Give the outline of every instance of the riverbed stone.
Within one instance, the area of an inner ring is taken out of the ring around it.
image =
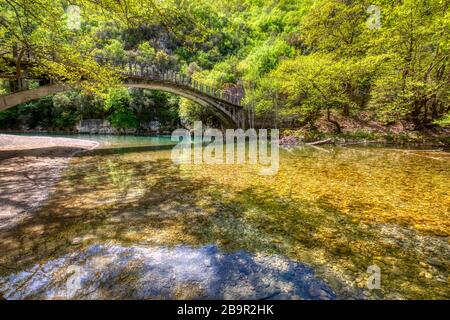
[[[125,247],[113,244],[91,246],[82,251],[71,253],[24,271],[0,277],[0,293],[9,299],[39,298],[50,299],[60,298],[67,299],[106,299],[113,298],[136,299],[323,299],[337,299],[336,295],[326,283],[316,276],[311,267],[277,255],[254,254],[244,251],[229,253],[222,252],[214,245],[199,247],[178,246],[173,248],[154,246],[143,246]]]

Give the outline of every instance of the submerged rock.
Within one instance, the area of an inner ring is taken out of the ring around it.
[[[0,294],[9,299],[41,298],[46,299],[112,299],[116,298],[127,299],[335,299],[336,295],[332,291],[324,282],[314,276],[314,272],[310,267],[282,257],[248,253],[244,251],[229,253],[222,252],[216,246],[207,246],[196,248],[181,246],[172,248],[160,247],[124,247],[116,245],[94,245],[83,251],[69,254],[41,265],[36,265],[31,269],[0,278]]]

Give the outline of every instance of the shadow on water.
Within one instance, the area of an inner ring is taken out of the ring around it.
[[[425,259],[401,241],[385,241],[374,226],[363,223],[346,214],[325,197],[319,196],[313,201],[302,200],[287,196],[281,196],[268,186],[248,187],[237,191],[228,189],[219,182],[174,164],[166,155],[162,158],[152,158],[138,151],[156,151],[167,152],[172,146],[153,146],[100,149],[75,160],[76,164],[69,169],[50,200],[37,212],[11,228],[0,232],[0,275],[7,275],[60,257],[66,254],[80,252],[92,245],[113,243],[125,246],[147,244],[151,245],[175,247],[181,244],[195,247],[214,244],[229,253],[244,249],[254,253],[281,254],[298,261],[311,264],[328,280],[333,279],[333,288],[344,292],[356,284],[365,284],[367,277],[366,270],[369,265],[378,264],[383,268],[383,289],[375,294],[381,297],[402,287],[404,297],[427,297],[429,291],[440,297],[448,296],[448,292],[442,289],[442,285],[419,276],[421,271],[418,261]],[[108,280],[98,285],[106,287],[99,288],[108,293]],[[341,271],[341,277],[337,278],[334,266]],[[138,153],[132,157],[126,157],[133,152]],[[118,297],[126,297],[125,293],[119,293]],[[129,277],[136,277],[135,273],[131,272]],[[245,262],[251,269],[251,262]]]
[[[48,155],[49,158],[62,157],[66,158],[68,155],[85,150],[81,148],[69,147],[59,147],[34,148],[32,149],[14,150],[0,150],[0,161],[13,158],[30,157],[42,157],[42,155]],[[162,151],[167,150],[171,150],[174,146],[174,144],[169,144],[165,145],[145,146],[119,147],[112,147],[95,149],[86,153],[77,153],[74,157],[84,157],[87,155],[105,155],[122,154],[140,152]]]
[[[139,299],[159,298],[172,299],[287,299],[291,298],[316,299],[333,299],[337,297],[324,282],[316,278],[312,268],[278,256],[265,256],[261,257],[242,251],[231,253],[224,253],[215,246],[208,245],[195,248],[183,246],[173,248],[136,246],[130,247],[94,245],[81,252],[69,255],[37,265],[25,274],[10,275],[7,286],[3,287],[8,298],[53,298],[64,297],[68,298]],[[78,273],[84,285],[75,292],[68,292],[67,288],[71,267],[75,265],[79,267]]]
[[[0,161],[14,158],[31,157],[42,157],[42,155],[47,155],[44,157],[54,158],[58,157],[62,157],[66,158],[69,155],[85,149],[73,147],[63,147],[57,146],[59,147],[34,148],[33,149],[13,150],[0,150]]]
[[[224,241],[236,241],[236,235],[248,227],[231,211],[232,203],[212,204],[207,213],[204,206],[196,205],[197,201],[201,201],[210,185],[208,181],[194,178],[186,179],[180,175],[179,167],[167,159],[142,162],[126,162],[116,159],[108,159],[103,164],[94,163],[81,168],[77,167],[61,182],[63,186],[40,211],[11,228],[0,233],[0,251],[4,253],[1,257],[0,274],[5,275],[31,268],[32,272],[24,280],[16,294],[20,297],[20,290],[26,288],[26,283],[36,281],[45,285],[40,289],[42,294],[64,284],[67,279],[58,280],[47,273],[53,267],[48,262],[70,253],[79,253],[92,244],[114,242],[126,245],[144,243],[174,246],[184,243],[196,246],[207,243]],[[210,292],[201,294],[195,298],[222,298],[230,281],[244,281],[251,289],[251,298],[271,298],[280,293],[266,286],[261,282],[261,266],[256,264],[251,256],[245,253],[230,256],[225,260],[218,261],[215,251],[207,254],[214,272],[207,287]],[[133,288],[133,280],[143,275],[135,269],[130,269],[117,257],[107,267],[93,270],[99,277],[93,285],[97,293],[101,292],[101,297],[131,298],[144,294],[169,298],[174,296],[172,291],[165,292],[165,286],[157,283],[147,287],[152,292],[143,292]],[[266,267],[265,272],[276,273],[277,281],[296,282],[293,294],[304,297],[315,298],[308,290],[313,274],[312,270],[292,262],[287,269],[279,271]],[[251,245],[262,250],[267,244],[249,235],[243,242],[238,244],[237,248],[245,247],[244,242]],[[143,182],[141,193],[130,195],[136,182]],[[101,193],[105,195],[114,193],[114,200],[108,199],[102,203],[97,202]],[[228,227],[234,229],[227,240],[221,236]],[[83,254],[68,264],[83,264]],[[177,264],[189,263],[189,256],[178,258]],[[173,266],[169,266],[160,271],[170,273]],[[246,297],[245,292],[234,297]],[[190,260],[192,266],[199,262]],[[239,277],[233,280],[228,277]],[[160,279],[167,278],[159,275]]]
[[[144,146],[121,147],[98,148],[88,152],[87,154],[78,154],[77,157],[83,157],[87,155],[93,155],[91,156],[102,155],[107,155],[122,154],[140,152],[148,152],[157,151],[172,150],[175,144],[168,144],[164,145]]]

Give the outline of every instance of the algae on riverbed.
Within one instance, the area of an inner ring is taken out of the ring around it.
[[[318,150],[307,148],[281,152],[280,172],[273,176],[259,176],[258,168],[248,165],[176,165],[171,162],[169,149],[136,152],[132,149],[112,148],[74,159],[52,198],[36,215],[0,235],[2,275],[87,247],[112,241],[124,245],[144,244],[174,246],[181,244],[196,246],[215,244],[226,251],[245,250],[256,253],[279,254],[310,265],[343,297],[357,297],[357,288],[363,289],[368,298],[450,298],[449,286],[450,180],[449,159],[446,154],[430,156],[380,148],[333,148]],[[367,267],[375,264],[381,268],[382,281],[381,290],[366,290]]]

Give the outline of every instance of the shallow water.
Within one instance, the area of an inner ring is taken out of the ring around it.
[[[192,248],[213,244],[226,253],[244,250],[252,254],[278,255],[311,266],[340,298],[359,298],[361,290],[366,298],[450,298],[449,282],[450,240],[450,155],[445,152],[427,152],[385,147],[335,147],[317,148],[307,147],[280,151],[280,171],[274,176],[261,176],[257,165],[212,165],[174,164],[170,158],[172,143],[169,137],[81,136],[75,137],[102,141],[101,148],[75,158],[50,199],[39,212],[13,229],[0,233],[0,271],[3,281],[7,276],[86,249],[93,245],[122,246],[174,247],[186,245]],[[381,268],[381,288],[376,290],[367,289],[367,268],[373,264]]]
[[[294,298],[334,300],[335,296],[324,282],[316,278],[312,269],[299,263],[277,256],[254,255],[244,251],[239,251],[232,253],[223,253],[214,246],[206,246],[195,248],[180,246],[173,248],[140,246],[126,247],[114,245],[93,245],[82,251],[75,252],[33,267],[32,269],[9,275],[0,282],[0,288],[9,299],[35,298],[54,299],[62,298],[77,299],[103,299],[107,298],[124,299],[211,299],[290,299]],[[21,287],[23,281],[28,281],[26,285]]]

